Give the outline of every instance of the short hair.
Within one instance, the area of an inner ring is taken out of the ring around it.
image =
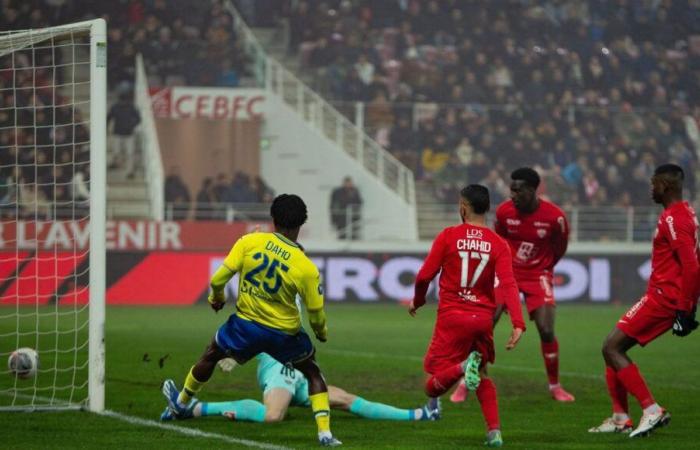
[[[470,204],[475,214],[484,214],[490,210],[490,197],[488,188],[479,184],[470,184],[462,189],[460,193],[462,198]]]
[[[289,230],[297,228],[304,224],[308,217],[307,212],[307,208],[303,200],[299,196],[292,194],[279,194],[273,201],[270,210],[270,214],[273,220],[274,225],[279,228]]]
[[[674,178],[678,178],[680,181],[684,180],[684,172],[682,168],[678,165],[670,163],[664,164],[657,167],[654,172],[654,175],[669,175]]]
[[[540,181],[540,177],[538,173],[533,169],[529,167],[522,167],[515,170],[511,173],[511,180],[515,181],[517,180],[521,180],[527,185],[535,189],[539,188]]]

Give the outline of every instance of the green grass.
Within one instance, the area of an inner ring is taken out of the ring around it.
[[[549,399],[535,327],[526,333],[518,349],[508,353],[504,349],[509,327],[502,321],[497,331],[498,358],[491,371],[498,388],[503,435],[507,448],[537,449],[672,448],[698,448],[694,435],[700,428],[700,386],[696,382],[699,376],[700,332],[682,340],[668,334],[644,349],[630,352],[640,367],[658,401],[674,414],[670,427],[658,431],[649,439],[633,440],[621,435],[590,435],[585,431],[608,415],[610,408],[603,377],[603,364],[599,349],[602,341],[624,309],[620,307],[563,305],[558,308],[557,327],[561,350],[562,383],[578,398],[574,404],[559,404]],[[318,357],[328,382],[369,399],[408,408],[422,404],[422,357],[431,334],[435,313],[434,305],[422,309],[414,320],[398,305],[372,305],[347,304],[328,306],[330,342],[318,345]],[[174,378],[179,385],[226,315],[203,308],[109,308],[107,318],[107,407],[115,412],[156,420],[165,405],[158,387],[164,378]],[[172,431],[140,426],[83,412],[57,413],[0,413],[3,432],[3,448],[229,448],[237,446],[215,439],[184,436]],[[444,400],[443,420],[433,423],[382,422],[361,419],[340,411],[332,414],[333,432],[350,448],[478,448],[483,441],[484,427],[478,404],[473,396],[464,404],[454,405]],[[308,409],[292,408],[286,421],[278,424],[232,423],[218,417],[179,422],[174,425],[235,437],[297,448],[315,447],[315,424]],[[252,363],[227,374],[217,372],[200,397],[211,401],[259,397]],[[10,324],[0,321],[0,333],[10,331]],[[635,421],[641,413],[631,397]],[[41,323],[41,328],[54,329],[57,323]],[[162,369],[157,362],[166,355]],[[151,361],[142,361],[147,353]],[[10,382],[3,380],[0,389]]]

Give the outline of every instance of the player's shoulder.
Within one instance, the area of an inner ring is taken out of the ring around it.
[[[692,206],[684,201],[683,202],[679,202],[663,210],[658,221],[665,222],[669,227],[678,226],[682,226],[686,225],[695,227],[697,221],[696,214]]]
[[[496,215],[497,217],[502,216],[509,214],[515,213],[515,207],[513,201],[510,199],[508,199],[500,203],[496,209]]]
[[[562,216],[565,214],[562,208],[553,202],[545,199],[540,199],[540,207],[542,211],[548,214],[554,215],[558,215]]]

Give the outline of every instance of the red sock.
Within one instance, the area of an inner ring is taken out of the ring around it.
[[[460,378],[464,376],[464,371],[461,364],[458,364],[447,369],[432,375],[427,381],[425,385],[425,392],[428,397],[438,397],[447,392]]]
[[[479,386],[476,391],[476,395],[480,403],[483,415],[485,419],[488,431],[496,429],[500,429],[496,386],[490,378],[483,378]]]
[[[541,342],[541,348],[546,370],[550,385],[554,385],[559,383],[558,373],[559,365],[559,349],[558,342],[556,339],[552,342]]]
[[[606,366],[606,380],[609,394],[611,398],[613,407],[613,413],[622,413],[627,414],[629,410],[628,407],[628,401],[627,390],[622,382],[618,378],[617,374],[613,368]]]
[[[617,378],[623,384],[625,389],[633,395],[638,401],[642,408],[646,408],[655,403],[655,401],[644,380],[637,366],[633,363],[617,371]]]

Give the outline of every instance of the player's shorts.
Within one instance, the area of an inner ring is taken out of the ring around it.
[[[521,280],[517,281],[519,291],[523,294],[528,313],[532,320],[532,313],[537,309],[545,305],[555,306],[555,301],[553,293],[553,279],[551,275],[543,274],[537,278]]]
[[[642,346],[644,346],[656,338],[672,328],[675,317],[675,310],[664,306],[650,294],[646,294],[623,315],[617,323],[616,327],[628,336],[633,338]]]
[[[265,326],[254,321],[246,320],[234,314],[229,317],[228,321],[221,326],[215,335],[215,339],[218,346],[239,363],[243,364],[258,354],[263,352],[267,353],[282,363],[294,363],[306,359],[314,354],[314,348],[309,337],[302,329],[295,335],[290,335],[279,330]]]
[[[482,355],[482,364],[495,362],[495,351],[493,341],[493,316],[487,312],[455,311],[450,311],[443,313],[439,313],[435,326],[432,339],[424,359],[424,369],[426,373],[433,374],[463,362],[473,350],[479,351]]]
[[[260,359],[257,371],[257,378],[258,384],[264,395],[271,389],[283,389],[288,391],[292,395],[291,406],[310,406],[308,391],[308,382],[301,372],[288,365],[282,364],[270,357]]]

